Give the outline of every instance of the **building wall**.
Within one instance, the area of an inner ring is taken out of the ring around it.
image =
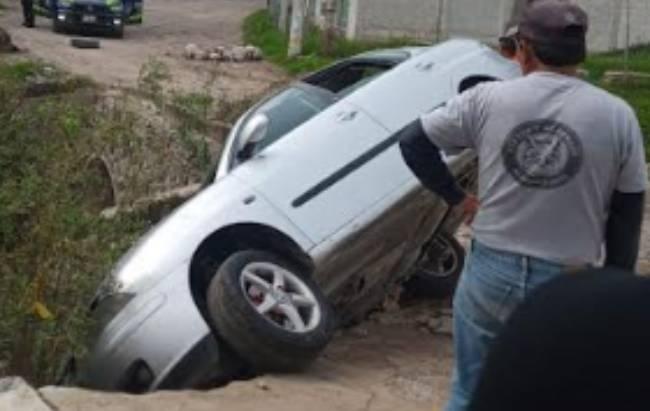
[[[407,36],[426,41],[435,41],[440,32],[442,38],[455,37],[470,37],[493,43],[529,0],[358,0],[358,6],[356,24],[353,37],[366,38],[379,38]],[[626,15],[626,5],[628,0],[575,0],[586,9],[590,16],[591,24],[589,35],[589,46],[591,51],[604,51],[623,48],[625,44],[627,22]],[[650,0],[629,0],[630,8],[630,39],[632,45],[645,44],[650,43]],[[441,9],[442,15],[438,16]]]
[[[357,14],[356,35],[363,38],[411,37],[430,40],[435,39],[440,24],[438,13],[442,0],[358,0]]]
[[[470,37],[493,43],[529,0],[335,0],[338,9],[336,23],[339,31],[351,38],[370,38],[411,37],[419,40],[431,42],[451,37]],[[628,0],[575,0],[586,9],[590,16],[589,47],[591,51],[604,51],[623,48],[625,46],[627,22],[626,7]],[[630,8],[630,41],[632,45],[650,44],[650,0],[629,0]],[[309,0],[309,16],[321,24],[322,18],[319,13],[322,0]],[[279,0],[271,0],[271,9],[277,17]]]

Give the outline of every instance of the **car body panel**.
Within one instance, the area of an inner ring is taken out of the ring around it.
[[[233,175],[231,175],[206,188],[184,204],[149,232],[118,264],[112,276],[120,291],[133,292],[144,292],[154,283],[170,274],[169,267],[174,267],[183,262],[190,260],[199,246],[207,237],[221,229],[240,223],[253,223],[270,226],[284,233],[303,249],[307,250],[313,247],[314,243],[288,219],[273,206],[259,193]]]
[[[79,383],[84,386],[95,387],[110,387],[114,389],[124,389],[124,373],[137,361],[145,361],[154,373],[155,381],[151,388],[155,389],[165,378],[173,367],[197,344],[206,336],[212,333],[193,300],[187,277],[189,260],[168,271],[172,274],[164,277],[149,288],[142,291],[104,327],[93,343],[94,350],[88,355],[79,371]],[[151,344],[150,341],[165,341],[160,344]],[[206,357],[205,361],[218,361],[218,358],[210,359]]]
[[[232,173],[261,192],[298,226],[302,227],[314,243],[319,243],[363,211],[370,204],[377,202],[407,178],[405,165],[402,172],[394,173],[382,166],[381,161],[374,160],[356,167],[347,174],[339,177],[335,174],[389,137],[388,132],[371,119],[359,108],[342,102],[331,107],[312,120],[296,129],[280,141],[268,148],[265,152],[236,168]],[[381,153],[379,157],[397,154]],[[294,161],[280,161],[289,157]],[[308,138],[309,144],[301,143]],[[381,183],[370,183],[374,179]]]

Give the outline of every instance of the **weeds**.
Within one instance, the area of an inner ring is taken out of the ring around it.
[[[42,68],[30,63],[19,63],[15,65],[0,64],[0,106],[11,108],[3,112],[0,136],[0,244],[0,360],[8,363],[7,373],[22,375],[34,383],[51,382],[64,353],[82,350],[87,321],[85,311],[95,285],[114,260],[146,225],[146,221],[135,218],[124,218],[110,224],[89,210],[81,187],[97,184],[86,171],[86,160],[106,136],[94,133],[95,112],[81,96],[63,99],[59,96],[26,100],[24,94],[29,76]]]
[[[247,17],[243,24],[244,42],[260,47],[267,59],[283,67],[291,74],[298,74],[313,71],[332,63],[336,60],[354,55],[365,51],[382,48],[390,48],[408,45],[414,45],[414,40],[406,38],[398,38],[380,41],[351,41],[341,37],[335,37],[325,50],[325,44],[329,44],[323,38],[325,34],[316,27],[311,27],[307,30],[303,40],[303,55],[295,58],[287,58],[288,39],[286,35],[279,30],[274,23],[272,18],[267,10],[260,10]]]
[[[99,211],[110,204],[103,204],[104,192],[112,183],[118,194],[117,203],[127,204],[164,186],[186,184],[188,180],[199,182],[211,158],[206,140],[211,130],[210,120],[217,115],[214,101],[209,95],[168,92],[165,83],[170,77],[169,70],[161,63],[152,61],[141,70],[139,89],[131,93],[121,92],[109,98],[87,81],[68,78],[37,62],[26,61],[13,63],[0,62],[0,205],[0,360],[0,375],[21,375],[36,385],[52,383],[62,359],[69,352],[83,354],[86,335],[90,327],[86,314],[87,307],[98,283],[128,246],[151,224],[145,214],[119,215],[110,221],[100,218]],[[63,91],[34,98],[25,97],[32,78],[45,75],[69,85]],[[97,158],[106,159],[114,174],[108,177],[88,166]]]

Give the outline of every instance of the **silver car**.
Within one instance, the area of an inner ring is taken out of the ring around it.
[[[120,261],[109,278],[101,287],[90,308],[98,328],[86,357],[69,363],[69,372],[78,384],[99,389],[141,392],[158,389],[190,387],[239,376],[244,372],[291,371],[306,367],[328,343],[336,326],[358,320],[381,302],[391,287],[412,277],[419,291],[450,294],[462,265],[462,249],[451,236],[461,223],[461,214],[424,189],[403,162],[395,133],[422,114],[441,105],[452,96],[480,82],[519,76],[518,68],[486,46],[467,40],[452,40],[433,47],[377,51],[350,58],[307,77],[258,103],[238,120],[226,142],[221,159],[202,190],[144,236]],[[466,190],[475,185],[475,154],[467,151],[447,154],[445,159]]]

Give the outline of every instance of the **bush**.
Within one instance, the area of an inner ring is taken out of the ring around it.
[[[407,38],[398,38],[380,41],[351,41],[339,36],[334,37],[331,44],[325,49],[324,33],[316,27],[308,27],[303,40],[303,55],[293,58],[287,58],[288,42],[288,37],[276,27],[271,16],[267,10],[260,10],[248,16],[243,23],[244,41],[249,44],[253,44],[261,49],[267,59],[283,67],[291,74],[298,74],[317,70],[339,59],[375,49],[399,47],[409,45],[414,45],[414,41]]]

